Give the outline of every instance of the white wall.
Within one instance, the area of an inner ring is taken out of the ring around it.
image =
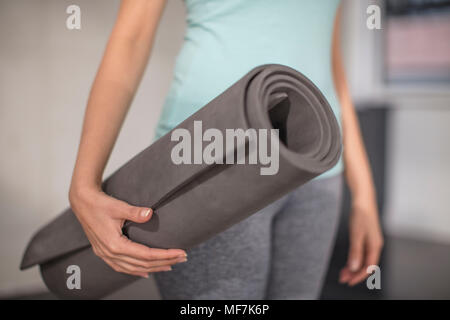
[[[386,225],[390,234],[427,239],[439,242],[450,242],[450,142],[450,103],[438,109],[438,102],[433,102],[432,110],[426,110],[432,100],[431,98],[427,101],[422,101],[402,99],[398,104],[399,108],[393,112],[389,127],[391,138],[389,145],[388,190],[388,200]]]

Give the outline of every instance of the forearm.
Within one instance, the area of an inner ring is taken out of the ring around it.
[[[342,108],[343,139],[344,149],[343,157],[344,163],[346,180],[349,187],[352,192],[352,198],[354,203],[362,203],[375,200],[375,191],[369,162],[361,134],[357,116],[353,104],[347,98],[342,100],[341,104]]]
[[[133,77],[129,74],[134,72],[137,79],[136,71],[131,71],[134,63],[130,63],[132,54],[126,52],[132,50],[125,48],[129,45],[119,44],[115,44],[115,48],[108,57],[108,50],[92,87],[85,113],[84,121],[78,154],[73,177],[73,183],[78,185],[83,184],[99,187],[101,182],[103,171],[112,149],[132,99],[134,90],[134,86],[121,76],[127,74],[129,78]]]
[[[351,96],[343,64],[340,47],[340,11],[336,19],[334,31],[332,55],[333,76],[336,90],[341,107],[343,141],[344,149],[343,156],[346,180],[352,193],[353,202],[362,203],[375,200],[375,191],[369,161],[366,152],[361,133],[357,116]]]
[[[163,8],[164,1],[155,2],[139,1],[123,1],[116,24],[109,39],[102,61],[91,89],[85,113],[83,126],[79,148],[71,185],[71,193],[83,188],[100,189],[103,172],[126,115],[145,69],[156,29],[157,22]],[[159,6],[151,9],[144,10],[148,2]],[[143,12],[148,14],[136,14],[134,11]],[[130,16],[138,17],[130,21]]]

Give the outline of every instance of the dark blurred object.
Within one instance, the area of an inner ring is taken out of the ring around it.
[[[387,15],[400,15],[417,13],[421,13],[440,10],[439,11],[447,9],[448,11],[450,8],[450,0],[386,0],[386,11]]]
[[[329,269],[322,292],[321,299],[381,299],[384,290],[383,275],[384,255],[382,255],[379,265],[381,269],[382,290],[369,290],[366,286],[365,281],[354,287],[349,287],[338,282],[340,270],[346,265],[349,245],[349,228],[348,230],[350,207],[350,194],[347,186],[345,186],[344,199],[343,203],[339,228],[333,253],[330,263]],[[357,112],[363,137],[371,165],[375,185],[377,192],[377,199],[380,215],[382,220],[384,205],[385,178],[386,134],[386,127],[389,111],[389,107],[384,105],[373,105],[357,106]],[[385,249],[387,245],[385,242]]]

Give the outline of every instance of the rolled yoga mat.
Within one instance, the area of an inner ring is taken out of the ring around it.
[[[123,231],[132,240],[151,247],[188,249],[223,231],[273,202],[290,191],[333,167],[338,161],[341,151],[340,131],[335,117],[326,99],[312,82],[299,72],[286,66],[270,64],[256,67],[229,88],[174,129],[185,129],[194,137],[200,120],[203,131],[214,127],[226,136],[226,129],[279,129],[279,135],[269,136],[270,142],[279,142],[279,168],[276,174],[263,175],[261,169],[268,166],[259,162],[255,164],[222,164],[218,161],[209,165],[203,161],[198,164],[175,164],[171,157],[173,148],[180,143],[171,139],[173,130],[142,151],[103,182],[103,190],[108,194],[136,206],[149,207],[155,209],[152,218],[145,224],[126,222]],[[116,272],[94,254],[89,242],[70,207],[36,233],[28,245],[21,264],[21,270],[39,264],[43,279],[50,291],[62,298],[75,298],[90,299],[103,297],[140,278]],[[66,283],[69,276],[66,269],[72,265],[79,266],[81,273],[81,289],[69,289]],[[234,156],[243,145],[238,143],[234,149],[223,149]],[[249,160],[250,152],[245,152],[245,159]],[[270,151],[277,151],[274,143]],[[243,146],[249,146],[248,138]],[[203,148],[211,142],[203,142]]]

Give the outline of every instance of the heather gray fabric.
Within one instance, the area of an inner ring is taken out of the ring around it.
[[[203,129],[216,128],[225,134],[225,129],[269,129],[273,127],[280,129],[279,170],[276,175],[260,175],[260,165],[220,165],[216,164],[176,165],[171,161],[171,150],[179,142],[171,141],[171,132],[162,137],[125,164],[104,182],[103,189],[108,194],[136,206],[148,206],[156,210],[151,220],[145,224],[125,223],[124,232],[132,240],[152,247],[189,249],[244,219],[294,189],[334,166],[340,157],[341,145],[339,128],[335,117],[325,98],[314,84],[298,71],[282,65],[263,65],[252,70],[233,85],[197,112],[176,127],[188,130],[193,135],[194,121],[202,121]],[[21,264],[22,270],[39,263],[44,281],[51,291],[63,298],[101,298],[138,278],[115,272],[99,258],[95,256],[79,223],[69,208],[35,235],[28,245]],[[66,285],[66,268],[70,265],[78,265],[82,271],[81,290],[69,290]]]
[[[338,223],[343,185],[342,173],[334,176],[308,182],[246,219],[188,251],[188,262],[174,265],[172,272],[163,272],[155,274],[161,297],[170,300],[180,299],[191,300],[214,299],[234,300],[285,299],[315,299],[319,296],[331,253]]]

